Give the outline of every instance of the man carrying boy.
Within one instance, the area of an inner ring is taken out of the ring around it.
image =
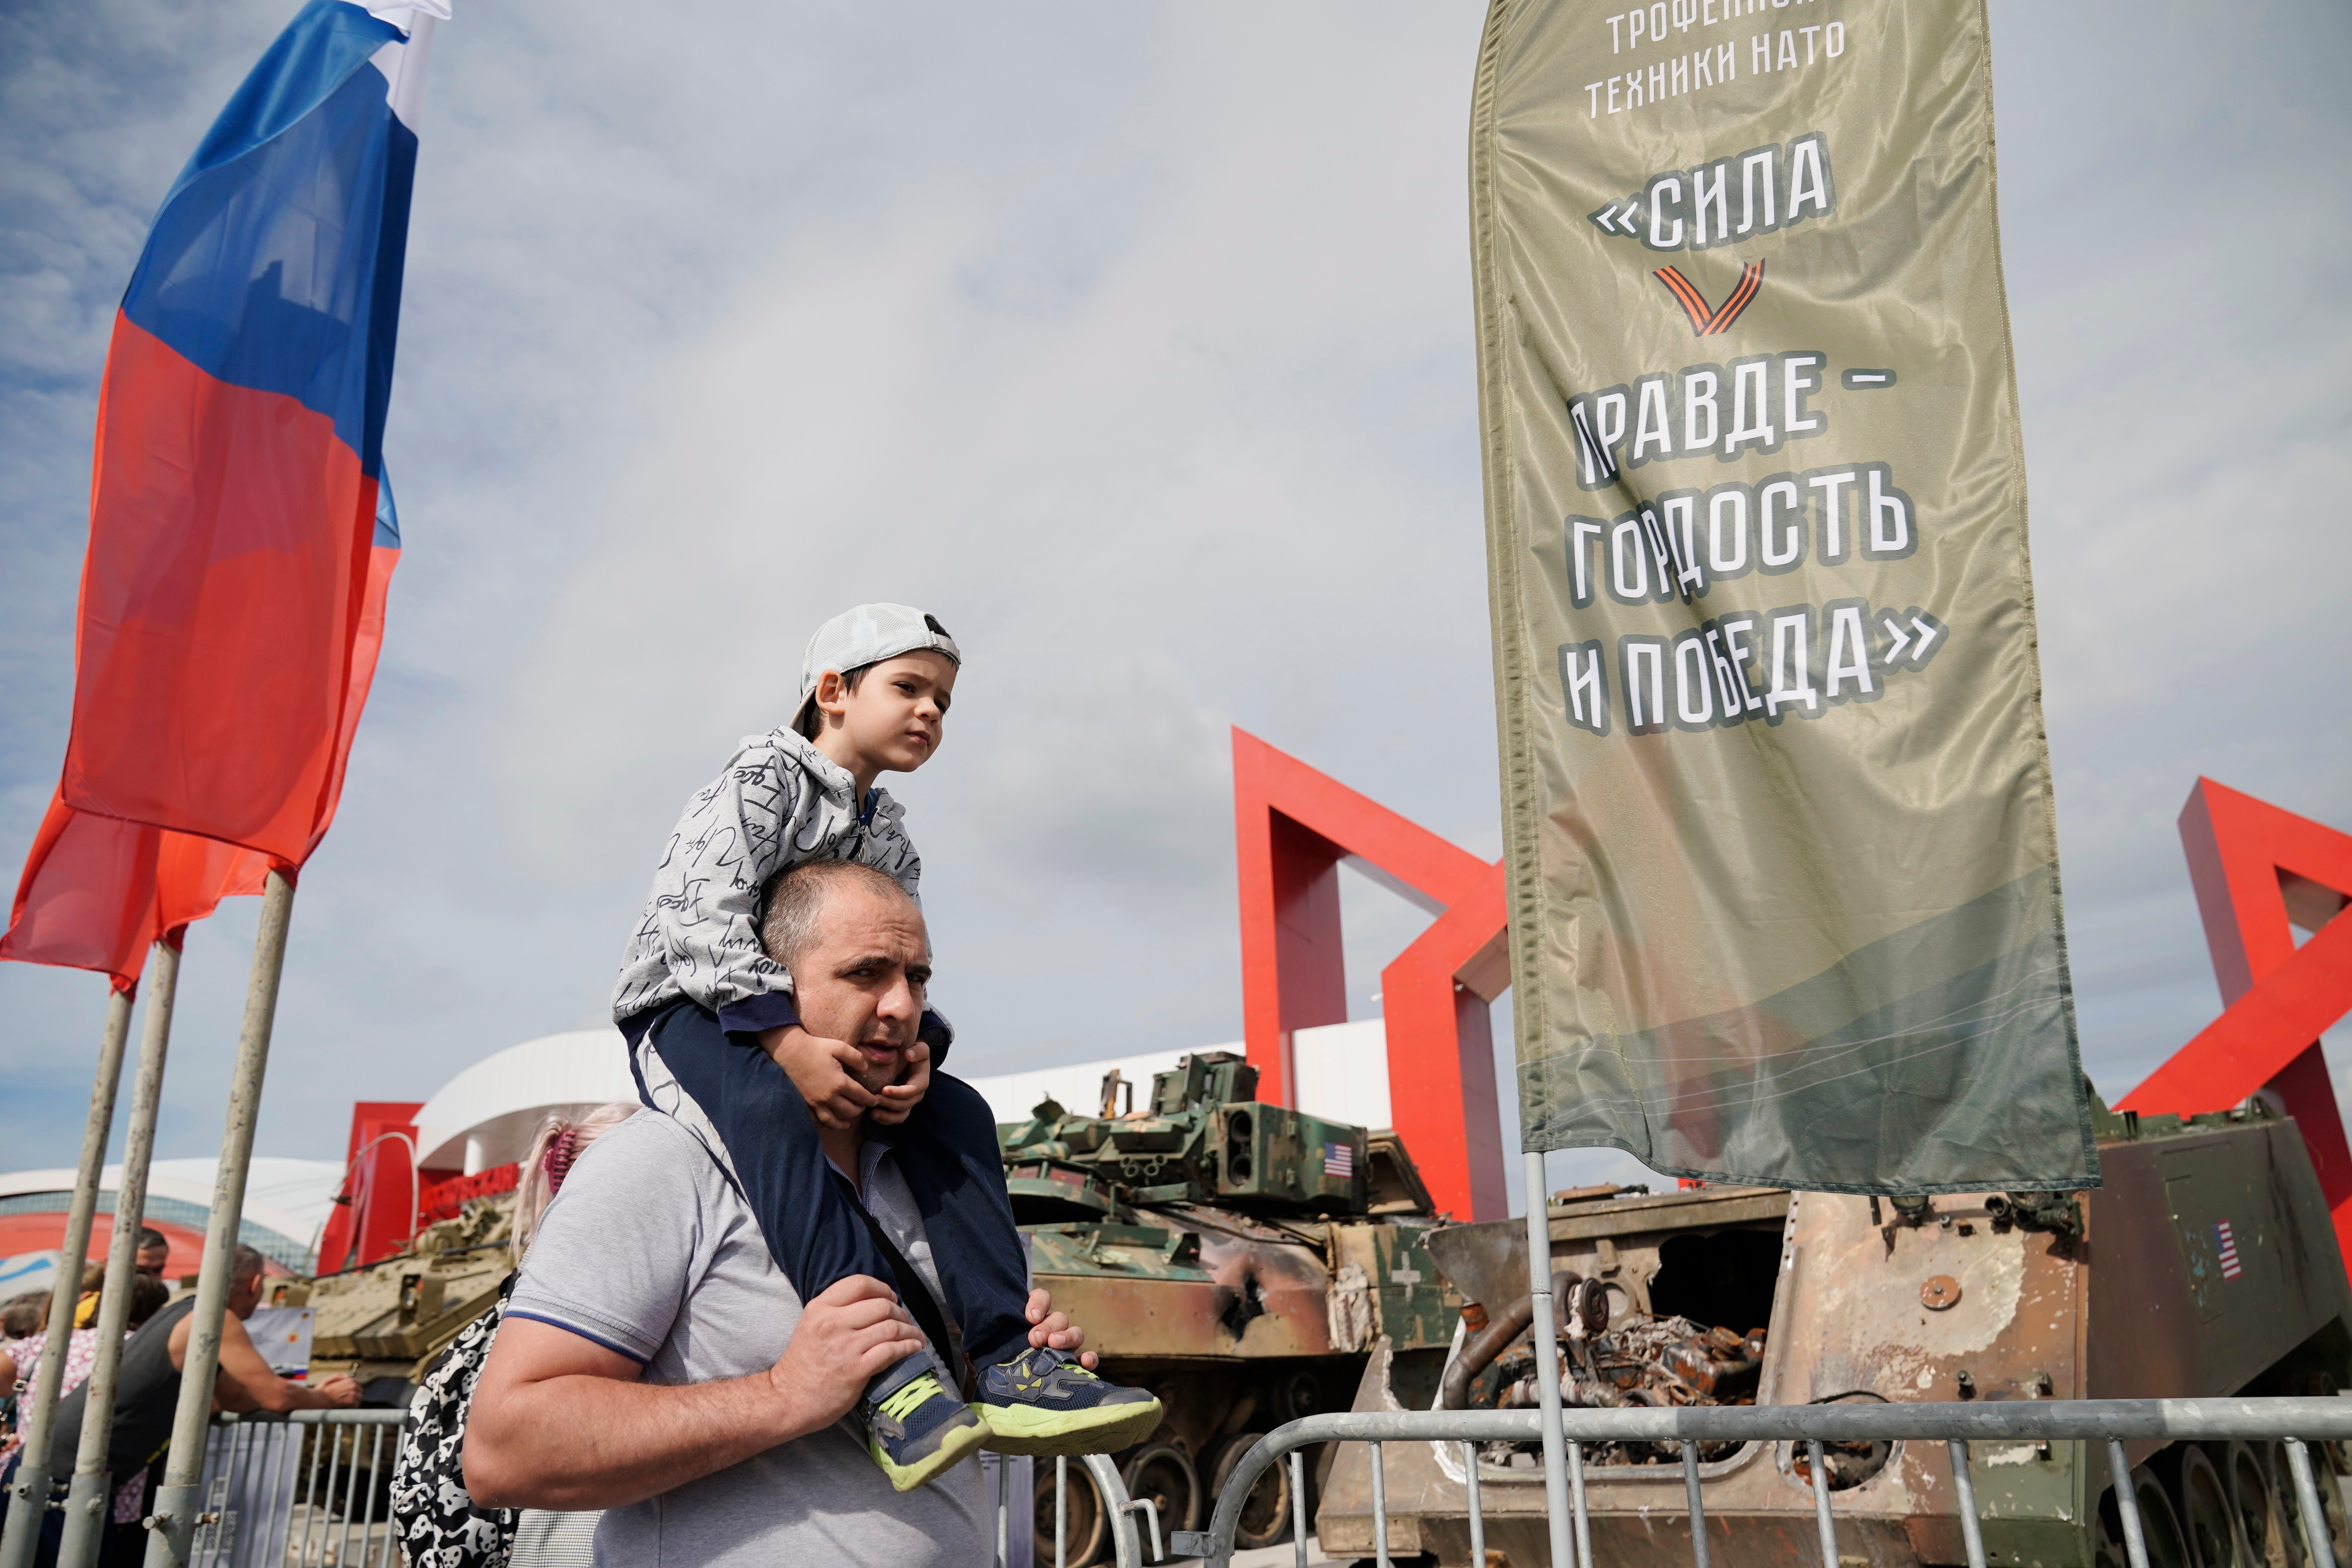
[[[477,1506],[603,1510],[595,1558],[609,1563],[680,1563],[784,1568],[805,1564],[966,1564],[986,1560],[989,1533],[978,1473],[969,1468],[911,1493],[894,1491],[863,1452],[866,1439],[842,1422],[875,1375],[927,1350],[914,1319],[875,1278],[844,1277],[815,1296],[793,1290],[746,1198],[752,1184],[699,1141],[686,1119],[641,1112],[599,1138],[571,1167],[530,1248],[469,1407],[463,1457],[466,1488]],[[863,1081],[877,1088],[895,1080],[915,1044],[930,955],[920,913],[893,879],[872,868],[838,862],[805,863],[777,879],[764,926],[772,952],[793,974],[808,1026],[856,1050]],[[895,1254],[911,1261],[908,1295],[927,1303],[943,1274],[900,1142],[856,1121],[823,1131],[821,1154],[855,1189]],[[1083,1338],[1039,1291],[1026,1302],[1037,1343],[1076,1352]],[[659,1031],[719,1030],[712,1015],[687,1004]]]
[[[1148,1436],[1161,1415],[1151,1394],[1106,1383],[1032,1330],[1038,1314],[1027,1289],[1026,1251],[1006,1199],[992,1112],[975,1090],[933,1069],[952,1039],[943,1018],[926,1009],[885,1076],[856,1043],[809,1026],[786,957],[793,918],[767,894],[772,881],[791,868],[845,860],[888,876],[914,904],[920,867],[896,805],[874,783],[882,771],[910,772],[936,754],[961,660],[958,647],[935,618],[901,605],[862,605],[822,626],[805,653],[794,725],[746,740],[719,778],[692,799],[667,847],[615,990],[614,1016],[630,1042],[642,1099],[685,1127],[733,1173],[775,1263],[804,1300],[848,1279],[879,1279],[921,1316],[932,1301],[862,1201],[862,1183],[824,1142],[851,1129],[884,1130],[930,1240],[959,1261],[940,1282],[944,1315],[930,1352],[911,1352],[875,1373],[859,1405],[874,1459],[901,1491],[921,1485],[977,1447],[1040,1454],[1111,1451]]]

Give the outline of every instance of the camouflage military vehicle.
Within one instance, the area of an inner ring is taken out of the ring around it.
[[[2324,1393],[2352,1385],[2352,1299],[2327,1207],[2296,1124],[2254,1103],[2222,1115],[2142,1117],[2095,1107],[2103,1187],[2077,1195],[1990,1194],[1899,1201],[1714,1186],[1637,1198],[1559,1194],[1548,1211],[1555,1288],[1592,1309],[1603,1330],[1559,1349],[1574,1404],[2007,1400]],[[2128,1445],[2153,1568],[2301,1568],[2308,1560],[2283,1456],[2270,1444]],[[1978,1443],[1969,1452],[1989,1562],[2000,1568],[2121,1568],[2120,1528],[2104,1454],[2082,1443]],[[1895,1568],[1966,1560],[1948,1462],[1942,1443],[1833,1446],[1826,1456],[1843,1560]],[[1425,1238],[1426,1251],[1471,1301],[1464,1352],[1440,1381],[1452,1406],[1531,1403],[1523,1221],[1446,1227]],[[1701,1450],[1711,1561],[1729,1568],[1810,1568],[1819,1561],[1807,1463],[1790,1444],[1759,1443]],[[1679,1455],[1633,1446],[1587,1451],[1595,1557],[1632,1568],[1679,1568],[1692,1561]],[[1385,1467],[1393,1551],[1467,1563],[1465,1490],[1458,1445],[1391,1443]],[[1545,1561],[1544,1493],[1536,1453],[1496,1444],[1479,1458],[1487,1544],[1517,1564]],[[1317,1521],[1324,1550],[1340,1558],[1371,1552],[1369,1461],[1351,1445],[1334,1466]],[[1428,1406],[1420,1378],[1398,1381],[1374,1355],[1354,1407]],[[2352,1547],[2337,1489],[2326,1486],[2336,1562]]]
[[[1029,1238],[1034,1276],[1087,1331],[1108,1376],[1154,1390],[1169,1411],[1161,1428],[1119,1459],[1131,1495],[1154,1500],[1163,1531],[1197,1528],[1234,1463],[1265,1430],[1299,1415],[1347,1405],[1375,1342],[1387,1344],[1391,1379],[1431,1394],[1460,1310],[1424,1245],[1438,1222],[1414,1164],[1394,1134],[1322,1120],[1254,1100],[1257,1072],[1235,1054],[1197,1053],[1155,1079],[1142,1106],[1114,1074],[1094,1114],[1073,1114],[1049,1100],[1026,1121],[999,1127],[1014,1216]],[[1244,1546],[1269,1545],[1288,1536],[1289,1479],[1277,1468],[1254,1494],[1238,1539]],[[1105,1552],[1108,1535],[1089,1489],[1073,1485],[1069,1563],[1085,1563]],[[1052,1469],[1042,1463],[1037,1482],[1039,1562],[1050,1561],[1053,1534]]]
[[[465,1326],[490,1306],[511,1265],[509,1244],[515,1194],[472,1200],[457,1216],[425,1226],[402,1254],[374,1264],[314,1279],[273,1282],[268,1304],[312,1308],[316,1312],[310,1376],[350,1375],[362,1384],[364,1404],[386,1406],[404,1405],[431,1363]]]

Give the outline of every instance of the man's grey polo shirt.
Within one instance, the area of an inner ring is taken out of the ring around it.
[[[644,1382],[671,1385],[711,1382],[767,1370],[782,1354],[801,1310],[800,1300],[772,1258],[754,1216],[707,1151],[683,1126],[658,1112],[641,1111],[595,1142],[570,1171],[530,1248],[509,1301],[509,1315],[557,1324],[644,1364]],[[830,1563],[970,1568],[992,1559],[993,1534],[976,1462],[963,1463],[929,1486],[897,1494],[846,1421],[640,1503],[606,1511],[596,1533],[598,1564],[791,1565]],[[869,1143],[864,1163],[868,1205],[900,1250],[936,1285],[937,1275],[912,1198],[886,1151]]]

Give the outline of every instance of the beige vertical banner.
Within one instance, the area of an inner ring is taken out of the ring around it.
[[[1998,236],[1987,19],[1975,0],[1494,0],[1478,61],[1471,162],[1483,436],[1525,1147],[1617,1146],[1663,1172],[1811,1189],[1898,1193],[2095,1184],[2066,963],[2027,547],[2025,489]]]

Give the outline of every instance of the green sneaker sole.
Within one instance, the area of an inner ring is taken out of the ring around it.
[[[1052,1411],[1031,1406],[972,1405],[987,1428],[986,1449],[999,1454],[1055,1457],[1113,1453],[1145,1440],[1161,1422],[1164,1408],[1157,1398],[1142,1403],[1125,1403],[1069,1411]]]
[[[925,1458],[907,1467],[891,1460],[878,1445],[869,1438],[869,1453],[898,1494],[912,1491],[932,1480],[980,1449],[989,1441],[990,1431],[984,1419],[976,1425],[959,1426],[943,1437],[940,1447]]]

